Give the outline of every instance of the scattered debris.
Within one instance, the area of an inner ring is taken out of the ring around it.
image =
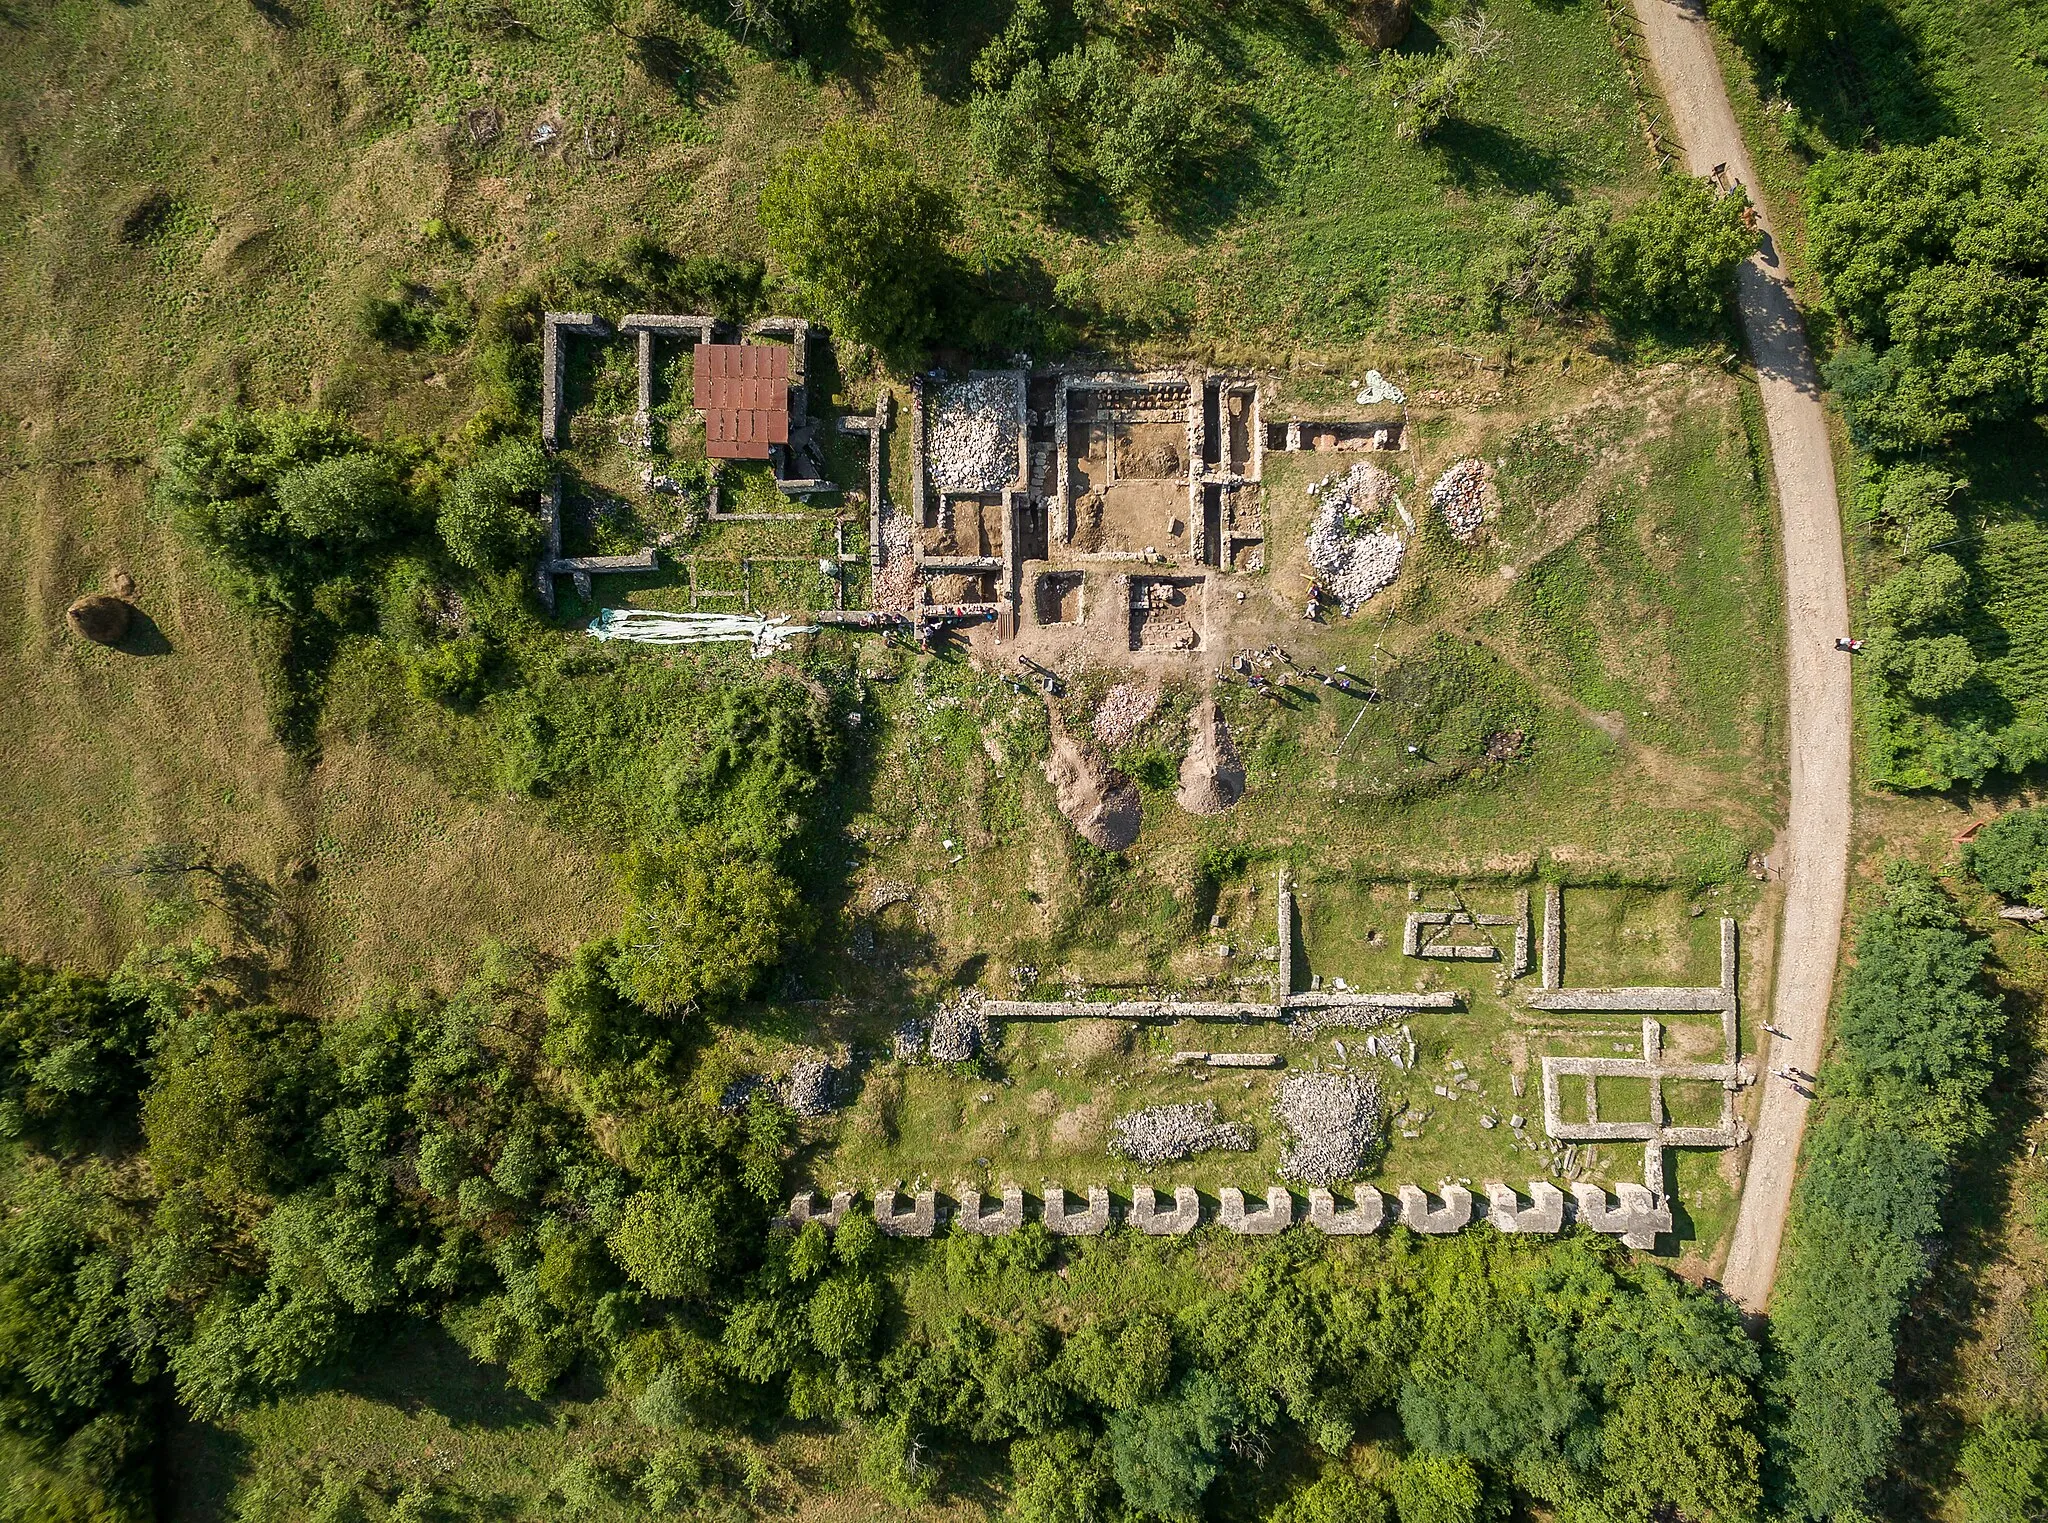
[[[1308,1072],[1291,1074],[1281,1082],[1272,1108],[1289,1137],[1279,1165],[1279,1174],[1287,1180],[1312,1185],[1330,1185],[1350,1178],[1377,1137],[1381,1122],[1381,1103],[1377,1083],[1370,1075]]]
[[[1442,473],[1431,490],[1431,500],[1453,537],[1468,546],[1476,543],[1487,520],[1493,516],[1491,504],[1490,469],[1483,460],[1469,457],[1458,461]]]
[[[1360,461],[1340,478],[1325,479],[1319,506],[1307,538],[1307,550],[1320,587],[1348,616],[1394,581],[1399,572],[1405,550],[1405,537],[1383,526],[1388,507],[1397,507],[1394,478],[1374,465]]]
[[[1009,375],[996,375],[946,383],[933,391],[927,409],[927,461],[933,488],[942,493],[994,493],[1013,483],[1019,474],[1016,382]]]
[[[1157,689],[1149,685],[1125,681],[1111,689],[1093,714],[1092,725],[1097,740],[1107,749],[1115,751],[1130,741],[1156,710],[1160,695]]]
[[[1155,1107],[1119,1116],[1114,1120],[1110,1151],[1143,1164],[1155,1164],[1183,1159],[1202,1151],[1251,1151],[1252,1141],[1244,1129],[1233,1123],[1220,1121],[1213,1101]]]

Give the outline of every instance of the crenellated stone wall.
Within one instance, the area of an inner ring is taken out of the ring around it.
[[[1598,1184],[1575,1183],[1570,1196],[1549,1181],[1528,1182],[1529,1205],[1504,1181],[1486,1181],[1483,1199],[1461,1183],[1444,1181],[1435,1198],[1415,1184],[1399,1186],[1393,1201],[1369,1184],[1353,1188],[1351,1206],[1342,1209],[1333,1190],[1310,1189],[1305,1219],[1298,1216],[1292,1192],[1279,1184],[1266,1188],[1263,1206],[1250,1206],[1243,1191],[1230,1186],[1220,1190],[1214,1224],[1230,1234],[1274,1236],[1303,1220],[1308,1227],[1329,1236],[1365,1236],[1396,1223],[1424,1236],[1452,1235],[1483,1219],[1501,1233],[1525,1236],[1555,1236],[1574,1223],[1643,1251],[1653,1248],[1658,1236],[1673,1231],[1671,1199],[1633,1182],[1619,1183],[1613,1204]],[[978,1236],[1003,1236],[1018,1230],[1026,1219],[1024,1190],[1014,1184],[1003,1185],[1000,1208],[990,1211],[979,1188],[963,1185],[955,1191],[956,1209],[943,1212],[936,1190],[906,1193],[887,1187],[875,1192],[873,1217],[884,1235],[930,1239],[947,1218],[956,1230]],[[1205,1220],[1202,1202],[1194,1187],[1178,1186],[1168,1209],[1153,1186],[1136,1186],[1122,1225],[1147,1237],[1191,1234]],[[1048,1232],[1062,1236],[1098,1236],[1116,1224],[1109,1191],[1102,1185],[1086,1187],[1086,1207],[1073,1211],[1066,1188],[1052,1183],[1043,1189],[1039,1217]],[[818,1210],[816,1191],[800,1191],[770,1226],[796,1230],[813,1221],[833,1229],[851,1207],[853,1191],[837,1191],[828,1210]]]

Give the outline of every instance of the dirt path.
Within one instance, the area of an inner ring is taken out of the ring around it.
[[[1719,163],[1749,190],[1765,220],[1765,249],[1740,271],[1738,303],[1759,378],[1782,514],[1789,681],[1790,797],[1788,826],[1779,846],[1785,901],[1771,1023],[1789,1035],[1769,1043],[1766,1067],[1817,1068],[1845,912],[1850,825],[1851,705],[1848,659],[1832,650],[1832,640],[1849,627],[1839,508],[1830,445],[1811,351],[1779,263],[1749,157],[1730,107],[1716,54],[1695,0],[1634,0],[1652,62],[1693,173],[1707,174]],[[1767,1077],[1733,1244],[1722,1277],[1727,1292],[1752,1313],[1764,1310],[1772,1289],[1807,1107],[1785,1081]]]

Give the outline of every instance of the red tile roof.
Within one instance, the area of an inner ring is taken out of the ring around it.
[[[789,442],[788,384],[789,350],[783,346],[698,344],[693,351],[694,404],[705,416],[707,454],[717,459],[768,459],[770,445]]]

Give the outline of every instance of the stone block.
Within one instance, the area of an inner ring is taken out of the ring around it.
[[[1556,1186],[1544,1181],[1531,1181],[1528,1186],[1532,1204],[1523,1209],[1514,1190],[1504,1182],[1488,1182],[1488,1220],[1502,1233],[1522,1235],[1555,1235],[1564,1228],[1565,1194]]]
[[[985,1213],[982,1203],[984,1198],[978,1190],[964,1189],[958,1194],[959,1208],[955,1218],[956,1229],[975,1235],[992,1237],[1006,1235],[1018,1229],[1023,1223],[1024,1197],[1021,1188],[1012,1184],[1002,1186],[1000,1210]]]
[[[1271,1186],[1266,1193],[1266,1203],[1263,1209],[1247,1211],[1243,1191],[1228,1186],[1220,1191],[1221,1208],[1219,1222],[1225,1230],[1242,1235],[1263,1236],[1278,1234],[1292,1224],[1293,1204],[1291,1194],[1284,1186]]]
[[[1385,1201],[1380,1191],[1370,1186],[1357,1186],[1353,1192],[1354,1206],[1348,1210],[1338,1210],[1333,1192],[1322,1187],[1308,1190],[1310,1224],[1323,1233],[1330,1235],[1369,1235],[1379,1230],[1386,1218]]]
[[[931,1238],[936,1228],[936,1191],[927,1190],[916,1193],[913,1209],[906,1211],[898,1211],[899,1192],[893,1189],[883,1189],[876,1194],[873,1216],[879,1229],[886,1236],[913,1238]]]
[[[1462,1230],[1472,1220],[1473,1204],[1471,1192],[1460,1185],[1448,1184],[1442,1187],[1442,1205],[1433,1208],[1426,1193],[1419,1186],[1403,1185],[1399,1190],[1401,1223],[1416,1232],[1428,1235],[1449,1235]]]
[[[853,1191],[836,1191],[827,1210],[819,1211],[814,1208],[818,1193],[812,1190],[804,1190],[793,1196],[787,1213],[771,1220],[770,1227],[787,1227],[797,1231],[809,1221],[816,1221],[829,1231],[837,1226],[849,1208],[853,1199]]]
[[[1102,1234],[1109,1226],[1111,1211],[1109,1193],[1105,1187],[1089,1186],[1086,1192],[1088,1203],[1086,1211],[1070,1214],[1066,1208],[1067,1193],[1063,1185],[1054,1184],[1044,1187],[1042,1221],[1047,1231],[1055,1235],[1072,1236],[1090,1236]]]
[[[1149,1186],[1139,1186],[1134,1190],[1132,1205],[1126,1220],[1128,1225],[1143,1234],[1156,1236],[1184,1235],[1193,1231],[1200,1221],[1201,1212],[1198,1194],[1194,1187],[1182,1186],[1175,1189],[1173,1208],[1169,1211],[1160,1211],[1155,1190]]]

